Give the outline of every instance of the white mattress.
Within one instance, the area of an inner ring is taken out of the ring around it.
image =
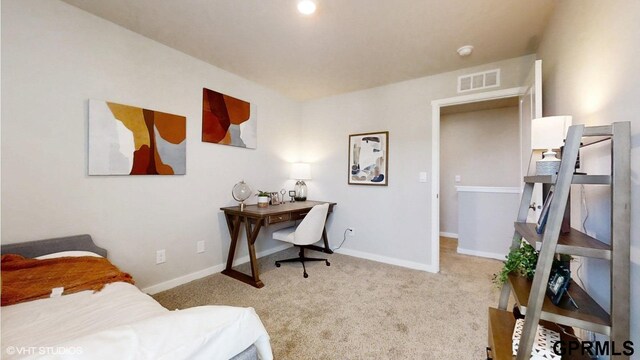
[[[135,359],[180,358],[228,359],[255,343],[261,358],[267,360],[272,358],[269,338],[262,324],[252,308],[242,308],[207,306],[178,311],[169,311],[131,284],[119,282],[106,285],[101,292],[84,291],[74,294],[22,303],[0,308],[2,359],[37,358],[75,359],[80,358],[94,359],[127,358]],[[51,352],[56,356],[46,356]]]

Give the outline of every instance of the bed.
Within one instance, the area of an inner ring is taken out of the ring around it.
[[[254,309],[224,306],[204,306],[181,310],[169,311],[132,284],[125,282],[114,282],[106,285],[99,293],[88,290],[66,295],[23,302],[0,308],[2,359],[42,358],[89,359],[198,359],[269,360],[273,358],[268,335]],[[60,256],[107,256],[107,250],[96,246],[88,234],[68,237],[2,245],[2,254],[18,254],[28,258],[54,258]]]

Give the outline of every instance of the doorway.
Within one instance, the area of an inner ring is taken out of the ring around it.
[[[440,271],[440,169],[441,154],[440,149],[441,112],[442,108],[458,105],[472,104],[495,100],[514,98],[518,98],[526,93],[527,88],[521,87],[513,88],[468,95],[432,101],[432,180],[432,196],[431,219],[432,228],[431,239],[431,262],[436,271]],[[522,168],[521,162],[519,167]]]
[[[509,245],[508,241],[512,224],[498,219],[510,218],[509,205],[517,204],[519,199],[520,169],[520,97],[510,97],[441,107],[440,116],[440,229],[441,263],[451,258],[451,247],[457,253],[498,259],[503,260]],[[486,220],[481,212],[491,211],[496,221],[496,225]],[[495,228],[491,229],[477,225],[483,223]],[[499,209],[490,210],[494,205]],[[448,265],[443,263],[444,269]]]

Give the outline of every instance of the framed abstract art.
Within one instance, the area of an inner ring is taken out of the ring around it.
[[[388,148],[389,134],[387,130],[382,132],[365,133],[349,135],[349,153],[348,184],[353,185],[365,185],[384,186],[388,185]]]
[[[183,175],[186,171],[186,117],[117,103],[98,100],[89,100],[89,153],[88,157],[89,175]]]
[[[257,145],[257,128],[256,107],[248,102],[209,89],[203,88],[202,131],[202,141],[207,142],[240,147],[255,149]]]

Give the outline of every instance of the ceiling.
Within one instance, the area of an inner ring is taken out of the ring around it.
[[[555,3],[551,0],[318,0],[318,10],[313,16],[302,16],[297,13],[295,0],[62,0],[68,3],[178,50],[277,91],[295,100],[305,100],[363,89],[534,53]],[[468,44],[475,46],[473,54],[466,58],[459,58],[456,48]]]

